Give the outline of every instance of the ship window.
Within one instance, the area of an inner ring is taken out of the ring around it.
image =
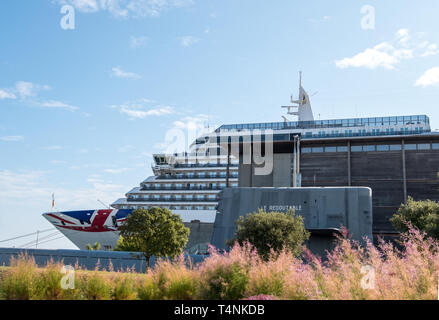
[[[347,152],[348,150],[347,146],[338,146],[337,148],[337,152]]]
[[[366,145],[364,146],[363,147],[363,151],[367,152],[374,151],[375,151],[375,145]]]
[[[377,145],[377,151],[389,151],[389,145]]]
[[[397,151],[402,150],[402,146],[400,145],[390,145],[390,151]]]
[[[352,152],[361,152],[362,150],[362,146],[352,146],[351,149]]]
[[[302,153],[311,153],[312,151],[312,149],[310,148],[302,148]]]
[[[416,150],[416,144],[406,144],[405,147],[406,150]]]
[[[216,207],[214,206],[211,206],[207,207],[207,210],[216,210]]]
[[[325,147],[325,152],[336,152],[337,150],[337,148],[335,147]]]
[[[418,144],[418,150],[429,150],[430,148],[430,144]]]
[[[313,147],[312,150],[313,153],[320,153],[324,152],[323,147]]]
[[[436,149],[435,150],[439,149],[439,143],[433,143],[432,145],[432,149]]]

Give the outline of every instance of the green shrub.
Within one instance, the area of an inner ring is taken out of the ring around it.
[[[33,257],[26,255],[19,255],[19,258],[11,258],[11,268],[4,273],[0,286],[0,295],[3,299],[10,300],[31,300],[34,296],[34,282],[36,271],[36,265]]]
[[[60,271],[62,266],[57,264],[49,263],[46,267],[38,272],[38,275],[35,280],[35,294],[37,299],[51,300],[55,300],[64,299],[64,290],[61,286],[61,280],[63,275]]]
[[[111,299],[111,295],[112,291],[111,283],[106,276],[105,278],[104,272],[96,271],[88,272],[84,273],[81,277],[78,278],[80,287],[82,292],[85,299],[90,300],[107,300]]]
[[[408,232],[411,226],[416,228],[423,232],[426,232],[428,236],[439,239],[439,203],[430,200],[422,201],[415,201],[412,197],[408,197],[407,204],[402,204],[398,210],[390,219],[390,221],[395,228],[397,230],[401,232]]]
[[[129,273],[123,274],[118,274],[114,283],[114,287],[112,292],[112,296],[113,300],[135,300],[137,297],[136,287],[136,283],[135,279],[133,275]]]
[[[237,242],[241,245],[248,242],[257,249],[257,251],[266,261],[273,253],[278,253],[286,248],[292,252],[295,256],[301,255],[303,243],[310,237],[309,232],[305,229],[303,217],[299,216],[295,216],[294,211],[290,211],[286,213],[278,212],[266,212],[260,209],[258,212],[249,214],[245,217],[241,216],[235,223],[237,227],[234,240],[228,241],[228,245],[232,246]]]
[[[153,280],[150,274],[147,274],[139,283],[137,287],[137,295],[140,300],[158,300],[160,295],[159,290],[156,284]]]
[[[246,270],[237,263],[232,263],[228,268],[223,265],[219,265],[215,270],[210,270],[210,274],[205,281],[201,284],[200,291],[202,299],[217,300],[232,300],[243,299],[248,281],[248,274]]]

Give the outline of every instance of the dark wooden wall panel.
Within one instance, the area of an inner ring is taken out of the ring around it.
[[[314,154],[301,154],[301,160],[302,186],[306,187],[317,186],[348,186],[348,170],[347,153],[316,153]]]
[[[404,195],[402,151],[389,151],[385,152],[351,152],[351,185],[370,187],[373,193],[373,227],[374,233],[386,233],[394,231],[389,219],[404,201]],[[439,180],[437,176],[439,169],[439,150],[433,150],[419,151],[406,151],[407,194],[417,200],[431,199],[439,202]],[[311,153],[301,155],[302,187],[318,186],[348,186],[348,153]]]

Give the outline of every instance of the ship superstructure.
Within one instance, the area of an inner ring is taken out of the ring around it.
[[[139,187],[135,187],[126,194],[126,198],[122,198],[113,203],[112,207],[118,209],[129,209],[159,207],[167,208],[181,216],[184,222],[190,222],[196,220],[207,223],[213,223],[215,219],[218,193],[227,186],[227,178],[226,174],[227,162],[226,156],[206,153],[202,154],[198,153],[185,153],[169,155],[156,153],[153,157],[154,161],[152,168],[154,175],[141,182]],[[229,187],[236,187],[238,182],[238,162],[231,158],[229,169]]]

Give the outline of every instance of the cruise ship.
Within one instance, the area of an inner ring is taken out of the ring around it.
[[[226,187],[238,187],[244,177],[240,177],[240,159],[233,158],[222,146],[222,141],[234,139],[254,139],[253,135],[269,131],[274,141],[298,141],[294,166],[294,177],[289,187],[326,186],[368,186],[373,189],[374,235],[384,235],[396,233],[387,220],[410,195],[420,200],[427,199],[438,200],[439,134],[431,130],[428,115],[418,115],[345,119],[323,120],[314,120],[310,99],[300,82],[298,100],[291,99],[292,105],[282,107],[287,109],[287,113],[280,122],[223,125],[212,132],[196,139],[187,153],[175,154],[154,154],[153,176],[149,177],[111,205],[112,209],[45,213],[44,217],[48,220],[80,249],[84,249],[88,244],[99,242],[104,249],[111,250],[119,239],[118,228],[132,210],[139,208],[164,207],[179,215],[191,231],[187,248],[188,252],[200,252],[211,239],[219,192]],[[298,116],[297,121],[289,121],[289,116]]]

